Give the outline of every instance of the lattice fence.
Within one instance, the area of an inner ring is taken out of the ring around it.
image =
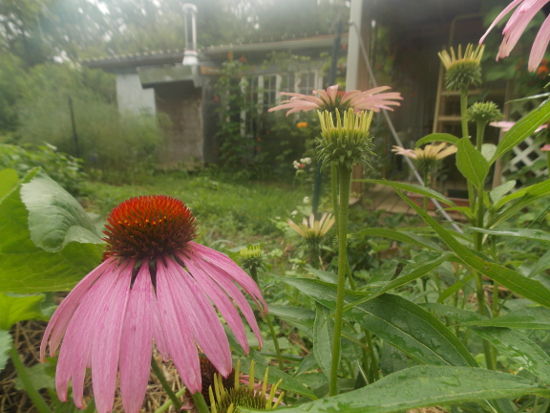
[[[537,161],[546,159],[546,154],[540,150],[540,144],[536,143],[532,137],[529,137],[513,148],[513,156],[508,165],[507,171],[515,172],[526,167],[532,167]],[[531,172],[537,177],[547,173],[547,168],[543,167],[539,168],[532,168]]]

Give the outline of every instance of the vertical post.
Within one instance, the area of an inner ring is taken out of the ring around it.
[[[70,95],[68,98],[68,102],[70,115],[72,134],[72,138],[74,143],[75,149],[75,153],[76,157],[80,157],[80,152],[78,136],[76,128],[76,124],[75,120],[73,103],[72,98]]]

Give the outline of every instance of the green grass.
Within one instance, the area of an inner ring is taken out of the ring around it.
[[[307,188],[292,188],[287,185],[274,183],[250,182],[237,183],[223,178],[214,178],[207,175],[196,175],[166,174],[152,178],[146,184],[117,186],[96,182],[86,182],[83,191],[86,195],[83,201],[87,209],[98,214],[104,218],[114,206],[128,198],[141,195],[160,194],[172,196],[185,202],[192,210],[197,219],[199,240],[209,244],[219,244],[229,247],[255,242],[261,242],[278,235],[278,231],[272,219],[278,216],[286,218],[307,193]]]

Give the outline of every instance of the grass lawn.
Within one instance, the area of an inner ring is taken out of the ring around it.
[[[286,219],[307,194],[309,188],[293,187],[280,183],[248,182],[237,183],[226,178],[214,177],[203,174],[197,175],[167,174],[153,177],[145,184],[116,186],[98,182],[86,182],[84,189],[85,196],[81,201],[90,212],[97,213],[101,219],[105,218],[113,207],[128,198],[141,195],[160,194],[172,196],[185,202],[192,210],[198,221],[198,240],[209,245],[228,248],[253,242],[264,242],[280,234],[273,220],[277,216]]]

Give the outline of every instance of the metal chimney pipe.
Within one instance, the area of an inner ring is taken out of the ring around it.
[[[183,9],[185,22],[185,48],[183,60],[182,64],[188,66],[198,66],[198,57],[196,37],[196,17],[197,9],[196,5],[189,3],[183,4]]]

